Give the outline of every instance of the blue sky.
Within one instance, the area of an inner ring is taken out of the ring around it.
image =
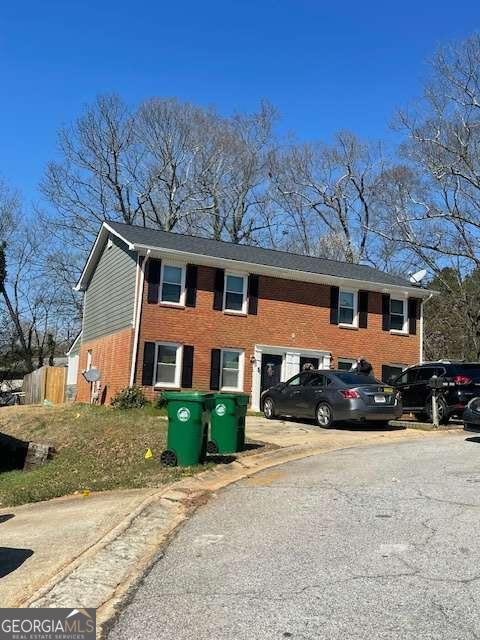
[[[37,186],[47,161],[55,157],[57,129],[72,120],[97,93],[118,92],[131,104],[150,96],[171,96],[205,105],[214,105],[224,114],[236,110],[254,110],[261,98],[267,98],[280,110],[282,131],[292,131],[304,139],[330,139],[335,130],[346,127],[369,139],[389,137],[388,123],[395,108],[412,100],[420,90],[420,84],[427,71],[426,60],[440,43],[464,37],[480,27],[480,5],[478,1],[409,0],[399,3],[377,0],[330,2],[307,0],[226,0],[210,2],[143,0],[132,2],[107,0],[55,1],[3,2],[0,26],[0,61],[2,96],[0,111],[0,174],[25,193],[26,200],[38,199]]]

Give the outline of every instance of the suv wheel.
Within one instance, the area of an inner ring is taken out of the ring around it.
[[[275,408],[274,402],[273,402],[272,398],[268,397],[264,399],[263,406],[263,410],[264,416],[268,419],[272,419],[276,417]]]
[[[448,424],[449,418],[448,408],[444,398],[440,397],[438,399],[438,412],[439,424],[444,425]],[[433,422],[432,407],[431,397],[427,402],[426,407],[426,411],[428,418],[429,422]]]
[[[333,413],[331,408],[329,404],[325,403],[321,403],[317,406],[316,413],[316,419],[317,423],[320,427],[327,428],[331,427],[333,423]]]

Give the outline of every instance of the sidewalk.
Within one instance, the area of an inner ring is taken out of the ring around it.
[[[186,518],[213,493],[230,484],[257,472],[292,460],[339,449],[430,437],[439,437],[452,431],[427,432],[404,429],[386,431],[370,430],[323,430],[311,425],[285,421],[268,421],[263,418],[249,417],[247,421],[247,435],[249,439],[270,443],[278,448],[240,457],[230,464],[217,467],[171,485],[152,490],[118,491],[98,494],[87,497],[74,496],[0,511],[0,531],[4,554],[10,549],[16,550],[21,565],[0,580],[0,600],[2,606],[65,607],[97,607],[100,630],[115,614],[117,606],[140,578],[182,521]]]

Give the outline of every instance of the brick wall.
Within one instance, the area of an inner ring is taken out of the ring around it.
[[[117,391],[129,385],[131,356],[133,341],[133,329],[128,328],[109,335],[86,342],[81,345],[77,389],[77,400],[83,402],[90,402],[90,384],[85,381],[82,372],[87,367],[87,351],[92,349],[92,365],[100,370],[102,390],[101,401],[108,404]]]
[[[249,361],[256,344],[296,348],[315,349],[332,352],[334,367],[339,357],[356,357],[362,355],[372,362],[375,374],[380,376],[382,363],[412,364],[419,360],[419,325],[415,336],[395,335],[382,330],[381,293],[369,292],[368,329],[349,329],[330,324],[330,286],[260,276],[259,283],[258,315],[238,316],[212,310],[215,268],[199,267],[196,308],[173,308],[147,303],[145,286],[142,314],[136,378],[137,383],[141,383],[144,341],[170,341],[195,346],[193,388],[208,390],[210,377],[210,352],[212,348],[240,348],[245,350],[245,368],[244,391],[251,392],[252,368]],[[154,392],[149,388],[146,392],[152,397]]]

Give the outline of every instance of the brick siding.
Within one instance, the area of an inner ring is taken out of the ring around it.
[[[102,403],[110,403],[112,397],[121,389],[128,386],[130,377],[130,368],[133,339],[133,329],[129,328],[81,344],[77,388],[77,400],[83,402],[90,402],[90,384],[86,382],[82,374],[87,365],[87,352],[92,349],[92,365],[100,370],[102,390],[100,395]]]
[[[258,314],[244,316],[234,315],[212,310],[215,269],[207,267],[199,267],[196,308],[173,308],[147,302],[145,284],[136,375],[136,383],[141,384],[144,341],[170,341],[195,347],[193,378],[193,389],[209,390],[210,376],[210,353],[213,348],[239,348],[245,351],[244,391],[250,392],[252,383],[252,368],[250,361],[256,344],[286,347],[296,349],[313,349],[332,352],[332,364],[336,367],[338,358],[364,356],[373,364],[375,375],[380,376],[382,364],[389,363],[413,364],[419,360],[420,325],[417,326],[417,335],[395,335],[382,330],[381,293],[369,292],[368,329],[349,329],[330,324],[330,286],[260,276],[259,285]],[[146,388],[147,394],[153,399],[154,393],[152,388]],[[117,370],[124,366],[123,361],[117,363]]]

